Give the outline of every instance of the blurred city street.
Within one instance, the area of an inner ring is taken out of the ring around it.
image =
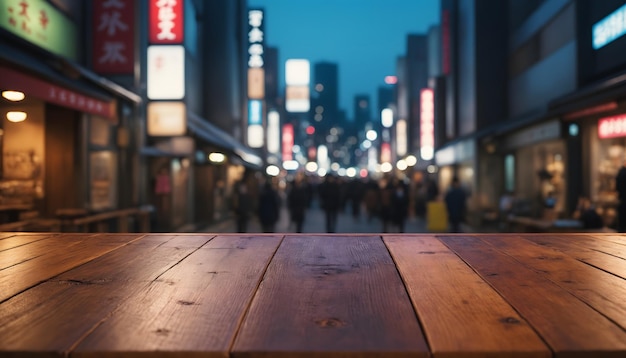
[[[361,215],[355,219],[349,211],[340,211],[337,223],[337,233],[379,233],[383,232],[381,219],[377,218],[368,219],[367,215],[363,209]],[[325,218],[324,213],[319,207],[318,201],[316,199],[307,211],[303,229],[303,233],[325,233]],[[234,219],[230,218],[215,224],[203,227],[198,230],[199,232],[222,233],[236,233],[236,228]],[[275,229],[276,233],[295,233],[295,225],[290,223],[288,210],[283,199],[280,217]],[[426,228],[426,222],[422,219],[411,217],[407,219],[405,227],[405,232],[410,233],[420,233],[428,232]],[[261,227],[256,217],[249,220],[247,232],[254,233],[258,233],[262,232]],[[396,227],[390,226],[389,232],[397,232]]]

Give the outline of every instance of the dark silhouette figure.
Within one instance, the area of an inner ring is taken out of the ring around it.
[[[408,216],[409,201],[408,188],[404,183],[400,182],[396,182],[393,186],[393,192],[391,197],[392,223],[398,228],[398,232],[403,233],[405,229],[405,223]]]
[[[618,196],[618,201],[619,201],[617,209],[618,214],[617,217],[617,232],[626,232],[626,160],[623,164],[619,170],[615,180],[615,186]]]
[[[389,232],[389,227],[392,222],[393,218],[393,214],[392,199],[394,192],[394,185],[390,180],[386,179],[382,179],[380,185],[380,202],[379,204],[380,210],[379,214],[382,222],[382,232],[386,233]]]
[[[451,232],[457,233],[461,231],[461,224],[465,216],[466,206],[466,194],[461,185],[459,179],[455,176],[452,180],[452,184],[445,196],[445,201]]]
[[[577,205],[576,209],[573,214],[573,218],[579,220],[582,224],[584,229],[600,229],[604,227],[604,222],[602,218],[598,213],[596,209],[588,198],[584,197],[580,197]]]
[[[296,232],[301,233],[303,232],[303,226],[305,218],[306,210],[309,206],[310,196],[310,189],[304,181],[302,177],[297,177],[293,182],[290,190],[287,196],[288,207],[291,221],[295,223],[296,228]]]
[[[236,183],[234,187],[233,200],[233,209],[235,217],[236,222],[237,232],[243,233],[247,232],[247,224],[251,215],[252,207],[252,196],[249,191],[248,187],[245,181],[241,180]]]
[[[375,181],[370,178],[368,178],[364,186],[364,201],[367,213],[367,217],[368,221],[372,220],[376,216],[379,214],[380,194],[380,189],[376,181]]]
[[[336,232],[336,229],[338,214],[341,204],[341,192],[339,184],[336,177],[331,174],[326,176],[324,182],[320,184],[318,189],[321,207],[324,210],[326,218],[326,233],[332,233]]]
[[[263,233],[270,233],[275,231],[275,226],[279,218],[281,205],[279,196],[276,190],[272,186],[271,181],[266,181],[263,186],[259,195],[258,212],[258,216],[262,229]]]

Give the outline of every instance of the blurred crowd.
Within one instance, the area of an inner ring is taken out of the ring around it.
[[[274,177],[252,178],[246,175],[236,183],[232,201],[232,208],[236,219],[238,232],[247,232],[248,222],[256,216],[264,232],[274,232],[280,217],[281,208],[285,205],[288,212],[291,226],[295,232],[302,233],[308,210],[314,205],[323,211],[325,216],[325,232],[330,233],[336,232],[340,212],[350,214],[354,220],[376,220],[381,223],[380,232],[405,232],[406,224],[409,217],[414,216],[418,219],[428,220],[428,204],[436,201],[443,209],[443,220],[452,232],[458,232],[465,213],[465,194],[456,180],[445,193],[441,193],[435,181],[428,178],[412,183],[407,179],[401,179],[394,176],[384,176],[379,179],[367,178],[350,178],[329,174],[322,178],[299,173],[288,179],[278,179]],[[443,231],[449,229],[444,226]]]

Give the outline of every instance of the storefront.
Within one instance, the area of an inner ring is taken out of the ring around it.
[[[129,188],[120,189],[119,178],[120,166],[125,163],[127,156],[119,157],[128,144],[123,135],[119,135],[121,106],[131,112],[134,105],[132,100],[125,101],[84,81],[66,78],[41,64],[27,54],[23,54],[17,58],[29,60],[20,62],[20,66],[4,60],[0,65],[1,90],[21,94],[24,98],[11,100],[3,97],[0,107],[2,111],[2,176],[0,180],[0,199],[3,204],[22,204],[44,216],[54,216],[62,209],[81,208],[92,212],[120,208],[120,194],[132,192],[132,180],[124,182]],[[12,49],[9,53],[16,55],[16,50]]]
[[[521,129],[503,137],[499,141],[499,147],[502,153],[504,175],[502,176],[505,190],[513,192],[518,204],[517,210],[519,215],[535,217],[549,216],[552,218],[567,215],[568,201],[568,184],[566,175],[568,155],[566,144],[561,135],[561,122],[556,118],[545,122]]]

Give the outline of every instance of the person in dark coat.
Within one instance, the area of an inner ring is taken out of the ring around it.
[[[618,196],[617,219],[617,231],[622,233],[626,231],[626,159],[622,166],[619,170],[615,180],[615,186]]]
[[[324,182],[320,184],[318,189],[321,206],[325,213],[326,219],[326,233],[332,233],[336,232],[336,228],[338,215],[341,204],[341,192],[339,184],[336,177],[332,174],[328,174],[325,178]]]
[[[249,220],[252,211],[252,195],[251,195],[247,184],[244,179],[239,181],[234,184],[233,201],[233,209],[235,217],[236,224],[236,228],[237,232],[242,233],[247,232],[247,224]]]
[[[280,210],[280,198],[276,190],[272,186],[271,182],[268,179],[264,184],[259,196],[258,211],[258,216],[262,229],[264,233],[270,233],[275,231],[275,226],[279,218]]]
[[[392,222],[397,228],[399,233],[403,233],[405,229],[405,221],[408,216],[409,200],[408,188],[404,183],[397,181],[393,184],[393,191],[391,199]]]
[[[287,199],[288,207],[291,221],[295,223],[296,228],[296,232],[301,233],[303,232],[303,225],[305,218],[306,210],[309,206],[310,196],[310,190],[302,177],[297,177],[293,182],[290,191],[288,192]]]
[[[457,233],[461,231],[461,224],[465,216],[466,206],[466,194],[461,185],[459,179],[455,176],[452,180],[452,184],[445,196],[445,201],[451,232]]]

